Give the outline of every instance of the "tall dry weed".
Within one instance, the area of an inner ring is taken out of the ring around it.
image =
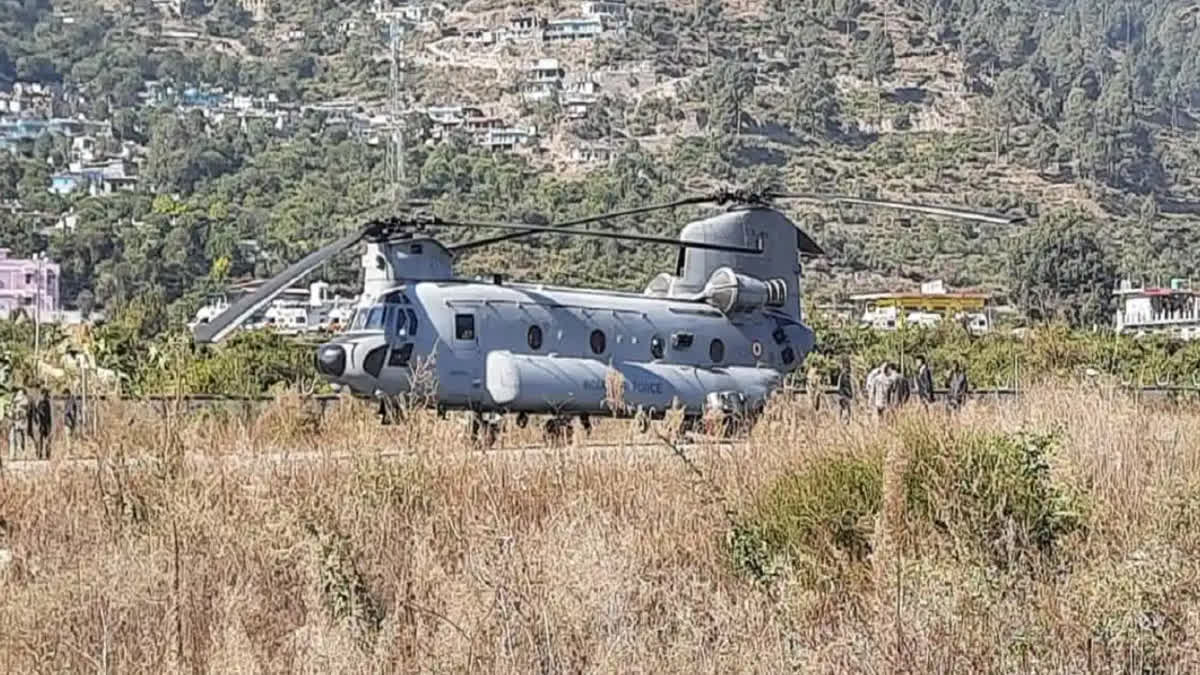
[[[694,472],[666,444],[628,445],[630,422],[597,419],[592,440],[613,446],[518,451],[538,438],[536,427],[504,429],[497,452],[480,452],[467,443],[461,422],[412,407],[398,424],[380,427],[372,401],[339,401],[307,428],[303,396],[285,397],[264,409],[173,410],[166,428],[162,409],[139,404],[105,410],[102,429],[70,450],[90,461],[0,477],[0,544],[12,557],[0,570],[0,672],[614,672],[963,672],[1195,671],[1200,665],[1200,411],[1185,407],[1158,407],[1106,391],[1048,387],[1015,401],[974,403],[957,415],[914,408],[887,423],[857,413],[848,424],[785,399],[772,403],[746,443],[681,446]],[[1024,525],[1056,522],[1043,511],[998,506],[977,484],[1036,496],[1044,483],[1080,497],[1079,527],[1056,535],[1050,556],[1019,532]],[[903,478],[944,458],[965,458],[933,485],[940,501],[919,501]],[[1027,446],[987,444],[1053,432],[1059,440],[1043,464],[1017,462]],[[789,549],[774,546],[775,527],[802,534]],[[670,440],[683,420],[670,415],[654,427]],[[1026,464],[1046,480],[1015,481]],[[284,462],[276,454],[307,454]]]

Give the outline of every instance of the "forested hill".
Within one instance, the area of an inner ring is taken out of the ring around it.
[[[1182,1],[911,0],[906,2],[707,0],[630,2],[626,21],[593,39],[547,44],[538,39],[471,45],[463,36],[470,26],[503,27],[522,11],[551,19],[580,13],[577,2],[514,4],[480,0],[433,5],[401,35],[402,85],[406,114],[405,192],[434,199],[444,213],[499,219],[539,212],[552,220],[672,197],[721,184],[817,189],[1025,211],[1037,217],[1029,232],[865,212],[790,209],[831,254],[811,267],[809,289],[824,295],[940,277],[954,286],[984,286],[1011,291],[1018,300],[1050,292],[1105,317],[1102,298],[1117,274],[1160,278],[1198,273],[1200,140],[1194,115],[1200,99],[1200,10]],[[364,213],[383,212],[389,197],[386,140],[325,103],[349,99],[362,119],[387,113],[387,27],[373,11],[377,3],[320,1],[266,4],[256,18],[236,0],[184,0],[177,16],[146,0],[127,2],[0,1],[0,91],[19,81],[61,86],[48,116],[82,115],[107,125],[96,141],[105,154],[122,152],[139,166],[136,190],[94,197],[51,194],[46,188],[74,153],[71,139],[48,133],[0,155],[0,240],[20,254],[45,247],[63,264],[68,300],[114,306],[149,291],[189,312],[201,292],[233,277],[268,274],[332,238]],[[464,261],[467,272],[496,267],[531,278],[638,288],[663,267],[664,251],[618,243],[540,238],[530,247],[499,245]],[[461,132],[436,138],[427,107],[446,104],[478,105],[510,127],[536,129],[535,146],[493,152]],[[595,99],[583,115],[571,114],[562,95],[532,103],[520,95],[530,63],[556,58],[570,77],[594,72]],[[210,115],[159,93],[169,86],[240,94],[295,111],[288,120]],[[619,223],[639,231],[673,233],[695,210]],[[325,275],[352,286],[357,258],[349,255]],[[613,153],[606,161],[581,161],[577,148],[602,148]]]

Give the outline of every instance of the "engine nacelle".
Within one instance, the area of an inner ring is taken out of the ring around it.
[[[713,272],[702,293],[706,302],[726,314],[753,311],[766,306],[781,306],[786,302],[787,290],[786,283],[781,279],[762,280],[735,272],[732,268],[722,267]]]

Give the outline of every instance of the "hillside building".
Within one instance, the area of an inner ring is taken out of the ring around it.
[[[613,150],[608,144],[602,143],[579,143],[572,147],[570,153],[570,158],[573,163],[580,164],[592,164],[607,163],[611,161],[613,157]]]
[[[467,44],[482,45],[491,45],[497,43],[496,34],[491,30],[485,27],[479,26],[471,26],[462,29],[461,34],[462,40]]]
[[[519,148],[536,146],[537,140],[537,132],[536,127],[523,128],[519,127],[499,128],[489,129],[480,141],[481,146],[494,151],[513,151]]]
[[[557,97],[558,93],[562,88],[565,71],[556,59],[541,59],[527,69],[521,85],[521,95],[527,101],[538,101]]]
[[[98,196],[124,190],[133,190],[138,180],[134,166],[124,160],[115,159],[98,163],[70,162],[67,171],[52,174],[49,192],[60,195],[68,195],[84,189],[91,196]]]
[[[7,318],[20,309],[32,318],[39,313],[48,316],[56,315],[60,311],[59,300],[59,289],[60,267],[54,261],[14,258],[9,257],[10,249],[0,247],[0,317]]]
[[[1115,318],[1116,330],[1120,333],[1139,337],[1157,334],[1188,340],[1200,338],[1200,291],[1194,290],[1189,279],[1172,279],[1168,287],[1154,287],[1136,286],[1129,280],[1121,281],[1115,293],[1119,304]]]
[[[563,41],[572,41],[582,39],[592,39],[604,32],[603,22],[599,16],[591,16],[589,17],[556,19],[547,22],[542,32],[542,40],[547,43]]]
[[[582,13],[585,17],[593,17],[598,18],[607,23],[615,24],[624,23],[628,17],[627,7],[624,1],[604,0],[586,0],[580,4]]]

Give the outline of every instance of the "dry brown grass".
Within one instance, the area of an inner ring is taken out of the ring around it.
[[[696,447],[686,451],[703,479],[667,448],[483,453],[468,447],[459,424],[414,411],[400,427],[380,428],[368,406],[340,405],[315,422],[300,398],[282,400],[263,414],[188,414],[156,426],[146,409],[108,410],[103,436],[72,448],[78,455],[100,455],[98,461],[0,481],[1,544],[14,558],[0,574],[0,672],[782,672],[1059,672],[1196,671],[1200,613],[1200,413],[1186,409],[1150,409],[1097,392],[1049,391],[1018,402],[973,407],[955,419],[912,411],[885,428],[861,418],[843,427],[832,412],[815,420],[805,404],[772,405],[745,448]],[[1062,449],[1051,458],[1053,477],[1084,495],[1085,527],[1064,537],[1058,556],[1029,568],[1008,569],[972,562],[969,550],[908,519],[902,505],[905,429],[947,439],[963,429],[999,431],[1063,429]],[[871,559],[817,582],[774,559],[769,579],[741,573],[727,542],[778,478],[832,457],[883,457],[882,508],[870,530]],[[188,453],[256,455],[283,448],[318,453],[316,462],[194,462]],[[604,422],[593,436],[618,441],[635,439],[629,422]],[[509,447],[538,440],[534,426],[507,430],[500,443]],[[141,470],[122,469],[117,455],[158,458]],[[412,451],[408,460],[383,461],[379,450]],[[350,452],[350,461],[319,460],[330,452]]]

